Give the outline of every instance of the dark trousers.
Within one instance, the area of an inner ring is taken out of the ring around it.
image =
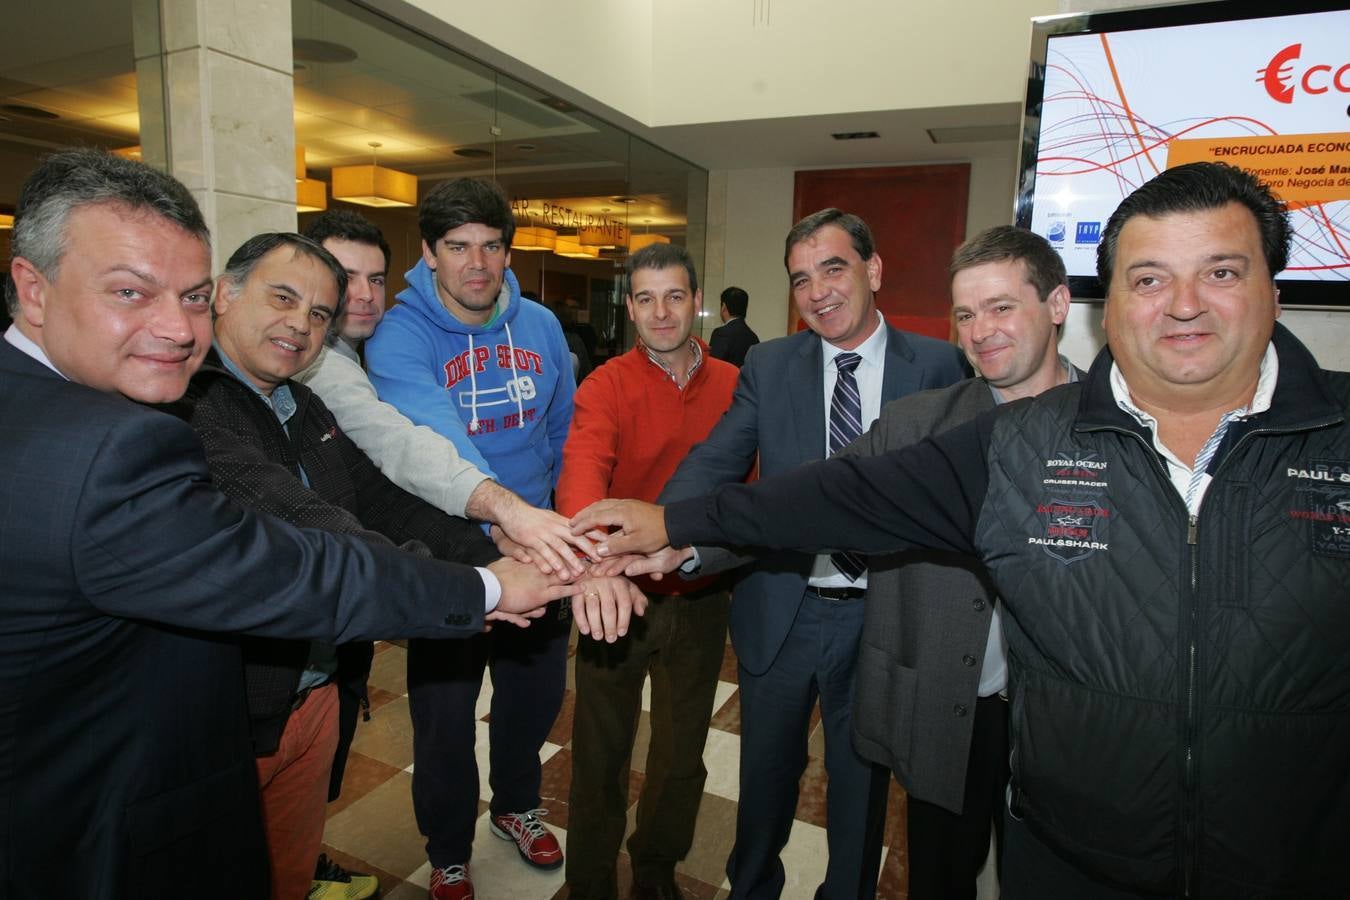
[[[490,668],[493,688],[489,723],[491,808],[493,814],[528,811],[540,805],[540,763],[538,754],[560,710],[566,676],[566,657],[571,618],[554,604],[526,629],[498,623],[491,632],[456,641],[412,640],[408,648],[408,684],[414,748],[413,805],[420,832],[427,837],[427,855],[436,868],[465,863],[470,859],[479,798],[479,776],[474,749],[476,733],[475,709],[485,667]]]
[[[786,878],[779,854],[789,838],[798,798],[799,781],[806,766],[811,710],[819,698],[826,743],[828,860],[826,877],[816,894],[825,900],[842,900],[875,895],[890,771],[862,760],[851,746],[854,671],[865,606],[862,600],[831,601],[808,591],[778,656],[767,671],[757,676],[739,668],[741,720],[740,797],[737,814],[735,845],[727,864],[732,899],[771,900],[780,896]]]
[[[997,834],[995,860],[1000,859],[1003,842],[1003,809],[1009,773],[1008,702],[997,695],[977,700],[966,778],[963,811],[959,815],[939,806],[909,797],[908,808],[909,900],[973,900],[976,896],[976,878],[988,857],[992,822]]]
[[[369,709],[367,682],[371,669],[374,650],[373,642],[359,641],[337,646],[338,667],[333,679],[337,689],[339,705],[338,718],[338,742],[333,763],[328,791],[328,801],[333,802],[339,797],[346,764],[356,728],[359,712]]]
[[[611,644],[581,638],[575,661],[575,704],[566,875],[572,900],[614,900],[618,893],[616,862],[626,825],[632,750],[646,674],[651,676],[650,742],[635,831],[627,843],[635,880],[650,883],[672,879],[676,863],[689,852],[706,776],[702,756],[725,646],[729,601],[724,591],[712,590],[676,597],[654,595],[643,619],[636,619],[627,637]]]

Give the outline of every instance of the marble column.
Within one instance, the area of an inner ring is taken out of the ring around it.
[[[288,231],[296,229],[291,6],[289,0],[134,0],[134,43],[144,161],[169,171],[189,188],[201,206],[213,235],[215,271],[244,240],[261,231]]]

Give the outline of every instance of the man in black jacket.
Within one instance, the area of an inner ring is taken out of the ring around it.
[[[724,324],[713,330],[709,340],[710,353],[714,358],[721,359],[739,367],[743,365],[746,355],[751,347],[759,343],[759,338],[744,320],[749,300],[748,293],[743,289],[735,286],[726,288],[721,294],[719,315]]]
[[[608,543],[611,552],[704,542],[886,552],[915,545],[980,556],[1005,602],[1011,685],[1012,778],[1004,866],[1004,898],[1327,898],[1344,896],[1343,854],[1350,813],[1350,606],[1350,375],[1322,370],[1299,340],[1281,326],[1274,278],[1287,264],[1291,233],[1286,210],[1256,178],[1226,164],[1198,163],[1167,170],[1126,198],[1107,223],[1098,254],[1098,273],[1107,290],[1107,343],[1084,380],[1002,408],[933,438],[874,458],[834,460],[669,507],[663,516],[640,504],[600,505],[576,518],[574,528],[620,523],[627,534]]]
[[[341,432],[321,399],[290,378],[316,357],[345,299],[345,272],[325,249],[300,235],[268,233],[249,240],[231,256],[216,293],[215,345],[185,396],[193,427],[204,444],[213,478],[222,491],[240,503],[298,525],[361,536],[376,543],[395,543],[414,553],[473,565],[520,566],[504,560],[479,528],[462,518],[453,518],[395,485]],[[371,897],[379,887],[374,877],[332,871],[310,885],[322,835],[325,803],[339,729],[336,685],[342,648],[319,642],[248,639],[244,647],[249,708],[273,878],[272,896],[281,900],[331,896]],[[369,653],[354,656],[368,673]],[[479,632],[466,621],[461,636]]]

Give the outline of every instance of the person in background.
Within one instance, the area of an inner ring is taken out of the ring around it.
[[[723,290],[720,299],[719,315],[723,324],[712,331],[709,341],[711,353],[715,358],[726,361],[739,368],[744,364],[745,357],[751,347],[759,343],[759,338],[744,319],[750,298],[744,289],[732,286]]]
[[[578,384],[592,369],[590,357],[580,336],[576,331],[568,327],[568,323],[564,321],[563,314],[556,303],[547,303],[541,300],[539,294],[534,291],[521,291],[521,298],[542,304],[547,308],[558,318],[561,327],[572,359],[574,379]]]

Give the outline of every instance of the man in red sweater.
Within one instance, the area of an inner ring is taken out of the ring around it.
[[[651,740],[635,830],[628,842],[636,898],[680,898],[673,868],[689,851],[706,774],[701,758],[726,641],[728,597],[708,580],[640,579],[637,583],[652,596],[645,618],[634,621],[627,636],[614,643],[590,642],[578,647],[566,877],[572,900],[614,900],[617,896],[616,862],[626,825],[628,775],[645,676],[651,674]],[[640,338],[634,348],[594,371],[579,386],[557,494],[557,511],[569,517],[596,500],[616,496],[654,499],[693,445],[703,440],[730,404],[739,370],[710,356],[703,341],[690,337],[702,300],[691,258],[682,247],[656,243],[631,256],[626,267],[626,306]]]

